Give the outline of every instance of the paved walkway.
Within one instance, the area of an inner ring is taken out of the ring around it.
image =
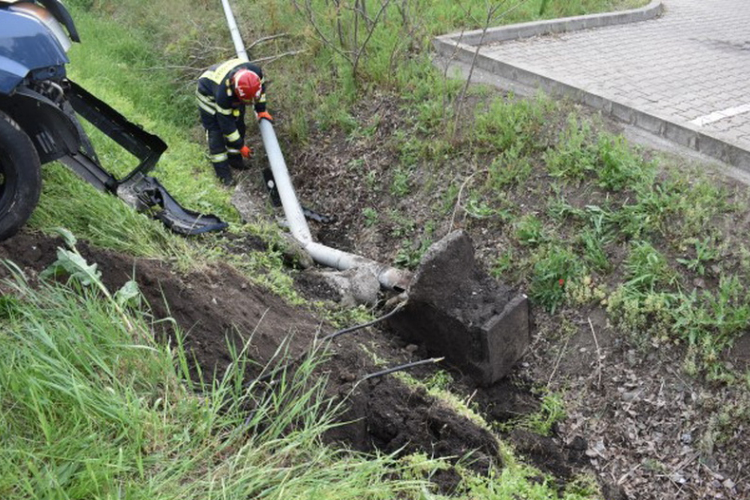
[[[750,170],[750,0],[661,0],[622,16],[603,15],[499,28],[486,33],[477,65],[503,77],[542,88],[554,93],[564,94],[603,110],[626,122],[745,170]],[[481,36],[478,32],[440,36],[435,45],[444,56],[470,61]],[[593,25],[602,27],[579,29]],[[508,41],[492,41],[514,38]]]

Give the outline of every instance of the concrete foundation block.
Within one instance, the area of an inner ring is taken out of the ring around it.
[[[473,246],[468,236],[462,231],[457,231],[436,243],[428,250],[409,288],[406,308],[390,320],[390,326],[406,340],[423,345],[432,355],[445,357],[448,362],[470,376],[480,385],[491,385],[506,376],[524,353],[530,342],[528,303],[525,295],[515,293],[508,287],[498,282],[480,269],[475,259]]]

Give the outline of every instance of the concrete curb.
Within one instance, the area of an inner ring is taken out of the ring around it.
[[[704,131],[691,124],[678,124],[665,117],[642,111],[628,102],[623,102],[580,89],[518,64],[510,64],[487,56],[477,51],[477,45],[482,38],[482,30],[453,33],[435,38],[433,43],[438,53],[448,60],[457,60],[469,65],[473,64],[488,72],[533,88],[540,88],[551,94],[567,97],[601,111],[620,121],[728,164],[750,171],[750,152]],[[643,21],[655,18],[665,10],[660,0],[655,0],[645,7],[629,11],[607,14],[598,14],[531,23],[527,23],[488,30],[484,38],[484,43],[490,43],[605,26]]]
[[[628,102],[622,102],[583,90],[537,72],[520,64],[510,64],[487,56],[477,51],[477,46],[482,37],[482,29],[477,31],[453,33],[435,38],[433,43],[438,53],[447,60],[457,60],[469,65],[473,64],[488,72],[529,87],[542,89],[550,94],[567,97],[601,111],[620,121],[723,162],[750,171],[750,151],[716,137],[691,124],[678,124],[665,117],[642,111]],[[664,8],[661,0],[654,0],[649,5],[639,9],[617,13],[601,14],[522,24],[488,30],[484,37],[484,43],[491,43],[606,26],[650,20],[660,15]]]
[[[645,21],[660,16],[664,9],[661,0],[652,0],[650,4],[644,7],[627,11],[579,16],[518,24],[488,29],[482,39],[483,30],[476,30],[465,32],[457,32],[436,37],[436,43],[441,43],[475,46],[481,43],[492,43],[582,30]]]

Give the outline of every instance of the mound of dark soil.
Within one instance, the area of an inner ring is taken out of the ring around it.
[[[686,347],[621,333],[611,326],[605,304],[587,307],[564,306],[551,315],[531,302],[531,346],[507,380],[484,390],[457,374],[451,390],[476,402],[488,422],[501,423],[531,412],[546,413],[541,396],[546,390],[562,398],[566,413],[548,439],[523,432],[501,436],[541,470],[564,480],[583,471],[595,474],[606,498],[673,499],[712,498],[750,498],[750,485],[746,471],[750,465],[750,435],[745,430],[750,419],[747,382],[724,386],[685,373]],[[459,228],[467,232],[476,246],[477,261],[488,267],[498,263],[498,256],[510,257],[506,272],[513,277],[513,260],[526,258],[515,243],[514,224],[526,214],[542,214],[550,210],[549,199],[563,199],[573,210],[628,203],[633,194],[626,190],[614,195],[591,183],[566,183],[560,192],[553,192],[542,154],[529,154],[530,174],[521,182],[483,192],[484,197],[500,196],[496,215],[471,214],[460,192],[471,183],[479,185],[502,151],[494,146],[483,152],[477,143],[458,144],[446,155],[440,147],[446,136],[420,129],[413,101],[392,93],[361,98],[351,112],[364,133],[339,130],[313,130],[306,144],[286,149],[299,198],[338,218],[333,225],[311,227],[320,242],[377,260],[413,265],[424,246]],[[746,242],[750,216],[727,215],[713,222],[728,244],[720,257],[726,269],[746,267]],[[624,131],[622,126],[581,107],[563,102],[564,112],[548,116],[535,141],[538,152],[555,143],[571,112],[616,135]],[[733,367],[743,380],[750,362],[750,328],[720,358]],[[613,244],[607,256],[615,271],[594,279],[610,291],[622,281],[627,247]],[[683,269],[678,278],[685,291],[717,288],[719,273],[709,268],[703,276]],[[731,199],[744,200],[748,190],[719,171],[707,180],[728,189]],[[462,130],[471,131],[474,110],[487,105],[488,100],[479,96],[463,107]],[[672,260],[686,257],[667,238],[654,244]],[[561,234],[578,232],[576,224],[563,224]],[[510,279],[510,285],[528,289],[529,284]],[[691,161],[677,158],[689,173]],[[395,140],[396,132],[407,135],[409,141]],[[644,159],[654,158],[654,151],[644,150]]]
[[[289,359],[304,356],[316,338],[332,333],[333,329],[304,308],[291,306],[280,298],[250,282],[228,265],[219,264],[185,274],[177,273],[166,263],[158,260],[140,259],[93,247],[81,241],[76,247],[89,263],[97,263],[104,283],[111,290],[116,290],[133,278],[150,306],[155,323],[155,335],[166,341],[174,334],[172,322],[158,321],[169,317],[186,335],[186,346],[193,356],[204,377],[222,374],[231,361],[228,343],[240,348],[246,342],[250,343],[249,356],[254,364],[251,375],[257,375],[265,365],[286,363],[278,354],[283,350]],[[346,399],[346,411],[341,417],[343,424],[329,433],[327,439],[364,452],[378,451],[407,453],[421,451],[436,457],[467,458],[477,471],[485,471],[499,461],[496,437],[423,392],[417,391],[388,376],[357,383],[367,375],[382,369],[373,362],[374,357],[399,365],[409,358],[410,353],[385,333],[370,328],[336,338],[331,345],[330,358],[323,364],[321,376],[329,378],[329,394]],[[41,271],[54,262],[57,248],[65,246],[62,240],[38,234],[22,233],[0,244],[0,258],[14,262],[33,282]],[[443,490],[450,490],[459,478],[455,473],[445,472],[437,480]],[[4,267],[0,272],[0,278],[8,278],[10,273]]]

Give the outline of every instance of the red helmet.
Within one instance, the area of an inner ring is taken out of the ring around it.
[[[261,95],[261,82],[259,76],[254,72],[246,69],[238,70],[233,77],[234,92],[240,100],[247,103],[252,102],[259,99]]]

